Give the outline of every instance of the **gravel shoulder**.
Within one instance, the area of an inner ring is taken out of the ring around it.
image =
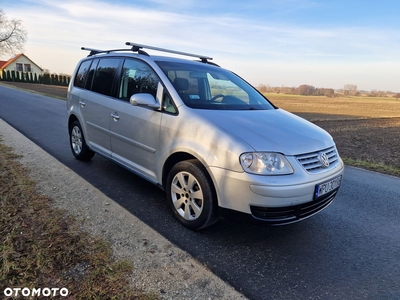
[[[37,182],[37,189],[43,194],[53,199],[56,206],[66,210],[81,221],[81,229],[94,235],[102,236],[111,243],[115,257],[131,261],[135,267],[131,277],[132,284],[146,292],[153,292],[159,295],[160,299],[246,299],[245,297],[202,265],[187,253],[177,247],[116,203],[71,170],[59,162],[16,130],[0,119],[0,135],[6,145],[12,147],[17,154],[22,155],[19,161],[30,170],[30,177]]]

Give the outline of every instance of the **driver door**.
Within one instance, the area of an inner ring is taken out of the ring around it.
[[[149,93],[156,96],[159,79],[151,67],[141,61],[133,59],[125,59],[123,66],[119,88],[118,97],[112,107],[110,117],[110,132],[112,152],[112,156],[115,160],[132,169],[142,174],[150,180],[156,180],[155,156],[158,155],[160,127],[162,113],[160,111],[145,107],[131,105],[129,101],[130,97],[136,93]]]

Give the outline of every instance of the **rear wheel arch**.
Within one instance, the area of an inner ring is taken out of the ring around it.
[[[72,125],[74,121],[76,121],[80,122],[76,115],[72,114],[69,116],[68,123],[68,130],[70,131]]]
[[[86,161],[91,159],[95,154],[88,146],[86,142],[85,136],[80,121],[76,117],[72,118],[72,116],[69,120],[68,130],[69,132],[69,142],[71,150],[74,156],[79,160]]]

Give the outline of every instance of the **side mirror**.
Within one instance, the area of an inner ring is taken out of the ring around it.
[[[146,106],[157,110],[162,108],[161,107],[162,97],[164,93],[164,87],[161,82],[159,80],[157,89],[156,100],[153,95],[146,93],[138,93],[131,96],[130,101],[131,105],[138,106]]]
[[[158,102],[156,100],[153,95],[146,93],[138,93],[131,96],[130,101],[131,105],[138,106],[144,106],[156,109],[160,109],[161,108],[161,104]]]

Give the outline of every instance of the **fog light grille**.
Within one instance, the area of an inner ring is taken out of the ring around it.
[[[333,201],[338,191],[336,190],[316,200],[298,205],[285,207],[264,207],[252,206],[250,207],[252,215],[255,219],[261,220],[266,222],[272,225],[281,225],[296,222],[313,215],[325,208]]]

